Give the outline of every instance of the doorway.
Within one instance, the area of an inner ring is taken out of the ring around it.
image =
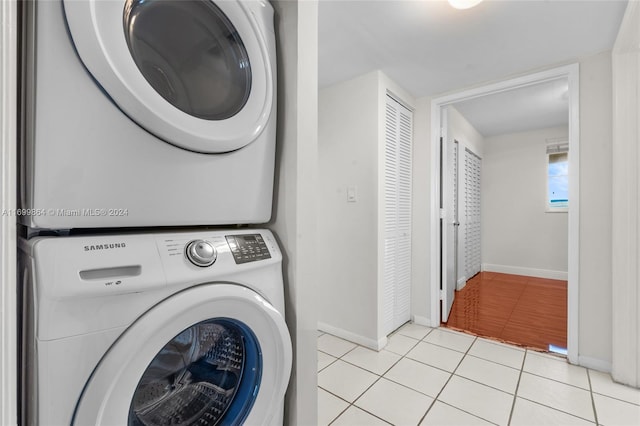
[[[513,79],[435,99],[432,102],[432,153],[436,154],[432,164],[437,173],[432,173],[432,183],[438,192],[432,203],[432,233],[442,245],[432,261],[431,302],[431,323],[435,325],[440,323],[442,313],[450,304],[451,284],[460,288],[460,280],[466,282],[473,277],[460,276],[457,272],[465,269],[458,264],[449,265],[445,262],[447,254],[461,249],[450,247],[452,238],[446,238],[450,233],[458,232],[461,225],[459,210],[457,217],[452,217],[450,205],[444,185],[447,185],[447,172],[440,176],[440,171],[445,169],[447,162],[447,153],[451,153],[453,149],[440,142],[442,129],[446,132],[447,127],[444,121],[447,117],[449,107],[488,95],[498,94],[564,79],[568,86],[566,94],[568,105],[567,147],[570,151],[569,184],[568,192],[571,203],[566,214],[568,235],[566,279],[567,283],[567,341],[568,357],[570,362],[577,362],[578,266],[578,175],[579,168],[578,119],[578,65],[571,65]],[[467,148],[462,150],[458,139],[457,156],[470,151],[482,159],[482,153]],[[482,272],[477,278],[490,277]],[[441,281],[446,285],[440,288]],[[498,272],[513,272],[508,270]],[[450,287],[447,291],[447,281]],[[459,187],[458,194],[462,193]],[[441,302],[444,307],[441,311]]]

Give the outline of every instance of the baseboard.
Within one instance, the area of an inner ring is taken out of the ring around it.
[[[612,367],[611,362],[595,358],[583,356],[578,356],[578,364],[583,367],[603,372],[607,373],[611,373]]]
[[[466,276],[464,277],[462,277],[457,281],[456,286],[456,290],[460,291],[461,290],[466,286],[467,280]]]
[[[493,272],[510,274],[527,276],[550,279],[563,280],[568,280],[568,272],[542,269],[512,266],[489,264],[482,264],[482,271],[489,272]]]
[[[420,316],[416,315],[412,315],[412,320],[415,324],[430,327],[434,327],[431,323],[430,319],[427,317]],[[439,324],[435,326],[439,326]]]
[[[386,336],[379,339],[377,341],[349,331],[320,322],[318,322],[317,326],[319,330],[349,341],[366,347],[374,350],[379,351],[387,345],[388,340]]]

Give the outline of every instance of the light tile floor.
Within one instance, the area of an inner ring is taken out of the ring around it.
[[[377,352],[321,332],[318,337],[318,425],[372,426],[379,425],[534,425],[640,425],[640,390],[613,383],[608,374],[571,365],[562,358],[495,342],[442,328],[434,329],[407,323],[390,337],[387,347]]]

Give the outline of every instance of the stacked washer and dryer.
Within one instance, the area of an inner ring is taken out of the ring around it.
[[[24,239],[19,244],[23,319],[21,424],[28,425],[274,425],[283,423],[283,402],[291,367],[291,342],[285,322],[281,251],[273,234],[265,229],[238,225],[266,223],[271,216],[274,175],[276,111],[276,64],[273,8],[265,1],[229,0],[46,0],[23,2],[22,118],[20,198]]]

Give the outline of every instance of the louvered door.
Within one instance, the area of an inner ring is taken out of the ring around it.
[[[385,128],[384,209],[384,225],[383,328],[387,335],[410,319],[411,254],[411,175],[412,153],[412,112],[403,106],[391,97],[387,95]]]
[[[468,149],[465,149],[464,158],[464,166],[465,186],[464,203],[465,227],[464,236],[465,274],[467,279],[471,278],[481,270],[481,236],[480,207],[481,159]]]

